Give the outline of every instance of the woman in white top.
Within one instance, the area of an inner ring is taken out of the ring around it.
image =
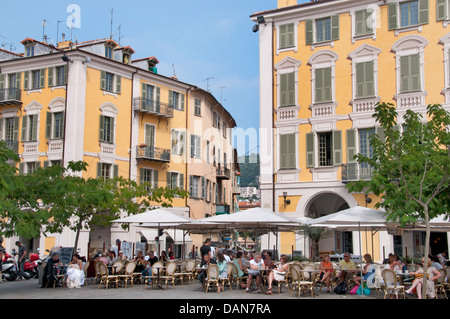
[[[250,260],[250,268],[248,271],[247,287],[244,291],[244,293],[248,293],[249,291],[250,285],[253,277],[256,277],[256,286],[259,287],[261,282],[261,270],[265,270],[265,265],[263,260],[261,258],[261,253],[256,252],[254,256],[254,259]]]
[[[435,285],[434,281],[441,276],[441,273],[431,266],[432,262],[430,258],[428,258],[427,279],[426,294],[431,298],[435,298]],[[417,295],[420,300],[422,297],[423,274],[423,268],[421,268],[415,272],[409,272],[413,275],[422,274],[422,277],[414,280],[412,285],[409,289],[405,291],[408,294],[412,294],[413,289],[416,288]],[[424,264],[424,258],[422,258],[421,263]]]
[[[80,286],[84,284],[84,272],[82,268],[82,262],[78,254],[74,254],[72,262],[69,263],[69,266],[67,270],[67,287],[70,288],[80,288]]]

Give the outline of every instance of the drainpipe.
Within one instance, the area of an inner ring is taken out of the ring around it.
[[[130,123],[131,121],[130,130],[130,143],[129,162],[129,179],[131,180],[132,155],[133,149],[132,141],[133,133],[133,125],[134,109],[133,98],[134,98],[133,94],[134,90],[134,77],[138,72],[138,68],[135,68],[135,70],[132,74],[132,78],[131,95],[131,118]]]

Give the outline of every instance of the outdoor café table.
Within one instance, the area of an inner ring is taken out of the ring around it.
[[[156,288],[162,289],[162,287],[160,283],[160,273],[162,269],[163,271],[167,268],[164,266],[162,267],[156,267],[157,271],[157,285],[156,285],[157,287]]]
[[[410,285],[412,284],[412,280],[410,281],[405,279],[414,279],[414,275],[410,275],[408,271],[408,273],[404,273],[400,271],[395,271],[395,274],[396,272],[398,282],[403,285]]]

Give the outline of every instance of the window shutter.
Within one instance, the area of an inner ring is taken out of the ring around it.
[[[46,115],[46,125],[45,138],[50,139],[51,139],[51,135],[52,121],[52,114],[51,112],[47,112]]]
[[[0,140],[3,140],[3,125],[4,119],[2,118],[0,118]]]
[[[43,68],[45,69],[40,69],[40,83],[39,87],[42,88],[46,87],[45,86],[45,70],[47,69]]]
[[[25,165],[25,163],[21,162],[19,165],[19,175],[24,175]]]
[[[378,139],[384,143],[385,141],[385,137],[384,128],[380,126],[376,128],[376,134],[378,135]]]
[[[17,72],[19,73],[16,73],[16,79],[15,88],[19,90],[20,90],[21,86],[21,77],[22,73],[21,72]]]
[[[100,142],[104,142],[105,140],[104,123],[104,116],[102,115],[100,115],[99,130],[99,140]]]
[[[26,142],[27,140],[27,133],[26,135],[27,129],[27,124],[29,116],[27,115],[26,115],[22,117],[22,142]]]
[[[375,92],[374,91],[374,61],[364,62],[365,68],[365,95],[368,96],[374,96]]]
[[[334,15],[332,16],[331,17],[331,39],[334,40],[338,40],[339,38],[339,15]]]
[[[355,162],[356,161],[352,158],[356,155],[356,130],[354,129],[349,129],[346,131],[347,143],[347,163]]]
[[[436,17],[437,21],[441,21],[447,19],[447,0],[437,0],[436,3]]]
[[[158,183],[159,171],[155,169],[153,169],[153,185],[152,183],[153,188],[158,188]]]
[[[160,110],[160,87],[156,87],[156,98],[155,96],[156,102],[156,111],[159,112]]]
[[[169,172],[167,172],[166,177],[166,182],[167,188],[172,189],[173,189],[173,187],[171,183],[171,173]]]
[[[116,92],[114,93],[121,94],[121,76],[119,75],[115,75],[116,81]]]
[[[279,34],[279,48],[282,49],[287,47],[287,25],[280,25]]]
[[[15,117],[14,119],[13,136],[13,140],[16,142],[20,141],[19,140],[19,117]],[[16,151],[18,150],[16,149],[15,149]]]
[[[280,77],[280,106],[287,106],[287,74],[281,74]]]
[[[4,89],[5,87],[5,74],[0,74],[0,89]]]
[[[429,22],[429,13],[428,15],[429,7],[428,0],[419,0],[419,23],[422,24],[428,24]]]
[[[139,170],[139,185],[143,185],[145,183],[144,176],[144,170],[145,169],[141,168]]]
[[[48,168],[50,163],[51,162],[47,160],[43,162],[43,165],[44,169]]]
[[[23,90],[29,90],[29,81],[30,71],[25,71],[24,74],[24,85]]]
[[[288,139],[288,135],[281,135],[280,138],[280,169],[284,169],[287,168],[287,157]]]
[[[148,104],[150,104],[146,101],[148,100],[147,93],[147,84],[143,83],[142,82],[141,95],[141,108],[147,110],[148,108]]]
[[[389,3],[388,6],[388,30],[393,30],[397,28],[398,27],[397,22],[397,2],[393,2],[395,3]]]
[[[415,54],[415,55],[410,56],[410,78],[411,76],[410,89],[413,91],[420,91],[421,87],[420,82],[420,58],[419,54]]]
[[[106,142],[114,143],[114,134],[115,122],[115,118],[111,117],[110,119],[109,136],[109,140]]]
[[[197,197],[197,194],[194,194],[193,180],[193,176],[191,175],[189,175],[189,193],[190,197],[195,198]]]
[[[287,104],[291,106],[296,105],[295,98],[295,73],[293,72],[287,74]]]
[[[38,116],[37,114],[32,117],[32,122],[29,124],[33,124],[32,125],[30,129],[31,129],[31,141],[37,141],[38,139],[37,133],[38,125]]]
[[[35,170],[39,170],[37,169],[41,168],[41,162],[40,161],[36,161],[35,164]]]
[[[306,45],[310,45],[313,44],[313,20],[306,20],[305,23],[305,39]]]
[[[179,174],[179,187],[180,189],[184,189],[184,174]]]
[[[67,84],[68,82],[68,65],[65,65],[64,68],[64,84]]]
[[[409,67],[410,61],[410,56],[403,56],[401,57],[400,58],[400,65],[401,71],[400,69],[401,77],[401,91],[402,93],[407,92],[409,92],[411,89],[409,85],[410,81],[409,82],[410,74],[410,65]]]
[[[333,131],[333,157],[334,165],[341,165],[342,163],[342,131],[340,130],[335,130],[337,131]]]
[[[364,63],[357,63],[356,66],[356,96],[357,98],[364,97],[364,71],[365,71],[364,67]]]
[[[323,80],[324,74],[323,76],[324,70],[325,69],[315,69],[315,102],[321,102],[324,100],[323,95]]]
[[[113,178],[119,177],[118,176],[118,164],[114,164],[113,167]]]
[[[168,91],[169,97],[168,95],[169,106],[170,108],[174,108],[173,101],[173,91],[171,90]]]
[[[287,46],[289,47],[293,47],[295,45],[295,41],[294,36],[295,36],[294,27],[294,23],[292,23],[287,26]]]
[[[180,110],[182,110],[183,111],[185,107],[185,94],[182,94],[181,92],[180,97]]]
[[[62,114],[61,132],[61,138],[64,138],[65,136],[65,111],[63,111]]]
[[[315,166],[315,148],[314,144],[315,140],[315,134],[313,133],[307,133],[306,136],[306,150],[307,162],[306,164],[307,168],[310,168]]]
[[[364,17],[364,10],[360,10],[355,12],[355,35],[359,35],[364,33],[364,22],[365,24]]]
[[[206,196],[206,181],[204,176],[202,176],[201,179],[201,197],[203,200]]]
[[[101,76],[100,89],[102,90],[106,90],[106,73],[105,71],[101,71]]]
[[[102,164],[103,163],[99,162],[97,164],[97,178],[100,178],[102,175]]]
[[[53,87],[54,85],[54,73],[55,67],[49,67],[48,70],[48,87]]]
[[[323,77],[324,85],[323,87],[324,101],[331,101],[332,99],[332,85],[331,72],[331,68],[325,68],[323,72]]]
[[[150,147],[154,147],[154,141],[155,127],[152,125],[146,125],[145,128],[145,144]]]

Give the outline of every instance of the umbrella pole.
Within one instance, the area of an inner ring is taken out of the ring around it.
[[[362,255],[362,251],[361,234],[361,227],[360,222],[358,222],[359,236],[359,242],[360,258],[360,269],[361,285],[362,283],[362,272],[363,268],[362,264],[363,260]]]

